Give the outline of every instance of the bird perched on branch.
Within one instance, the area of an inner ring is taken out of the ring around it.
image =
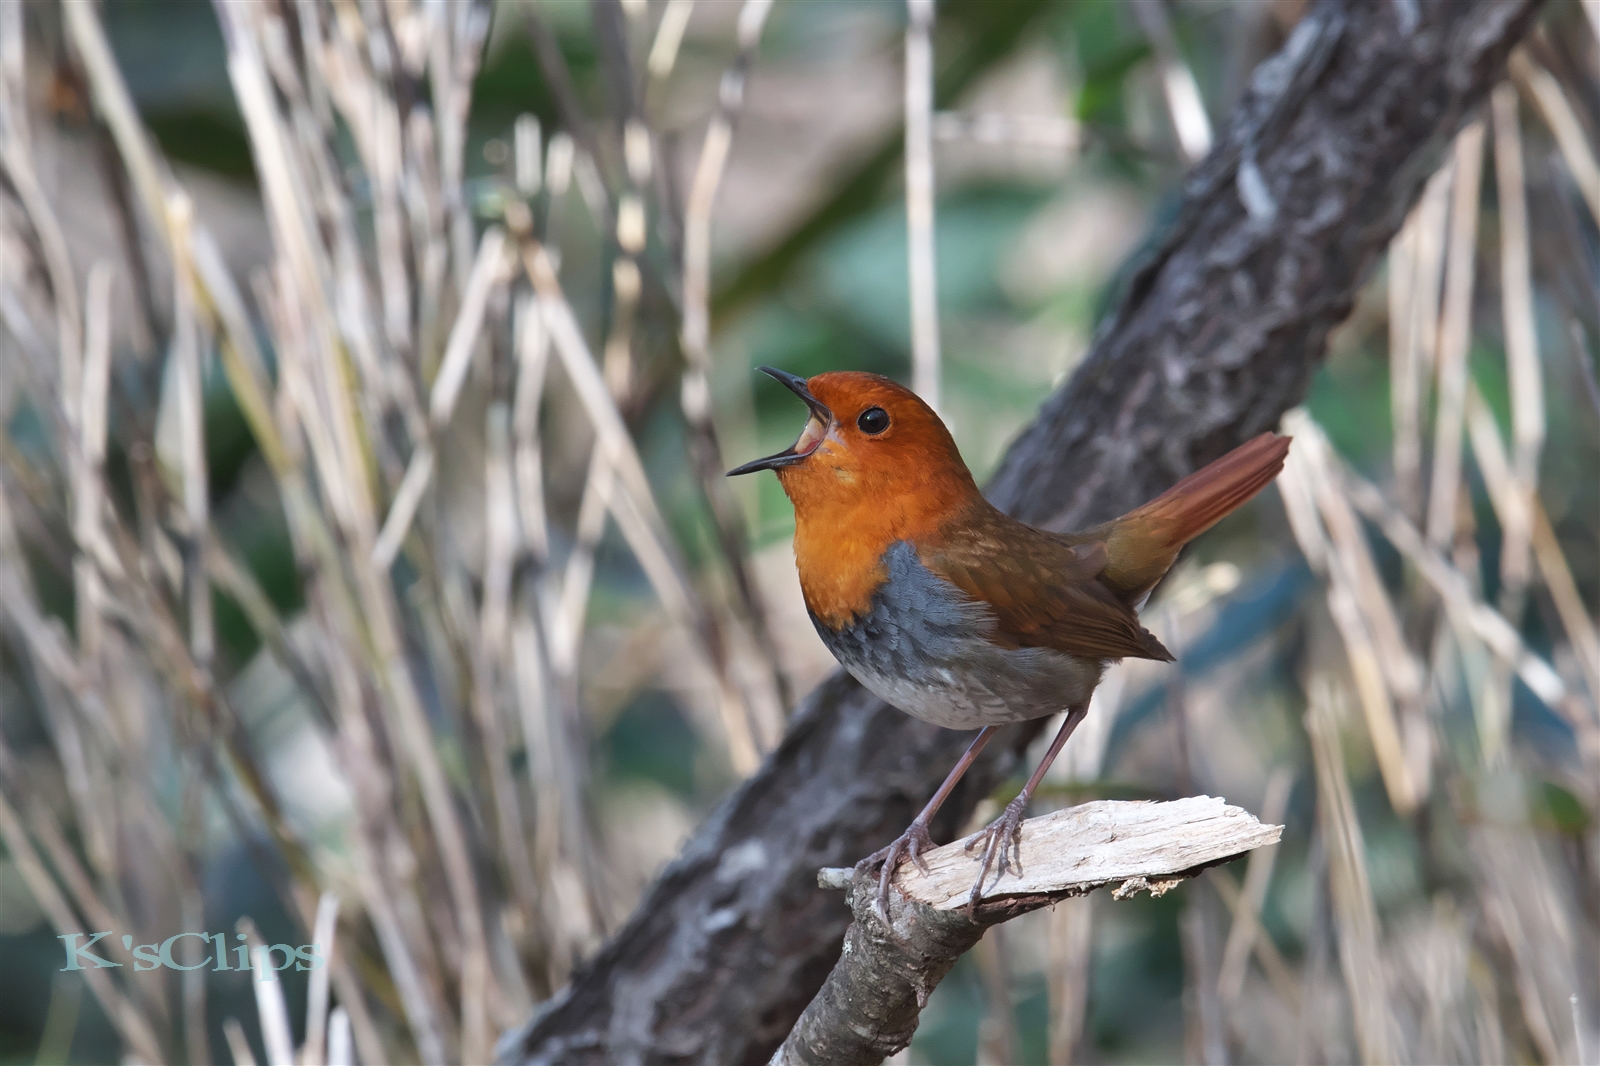
[[[1128,514],[1080,533],[1060,534],[1035,529],[1004,514],[984,499],[941,419],[911,391],[877,374],[833,371],[808,379],[761,366],[805,402],[811,416],[793,447],[731,470],[729,476],[772,469],[796,509],[795,555],[806,606],[823,643],[867,689],[916,718],[947,728],[981,730],[938,790],[902,836],[858,865],[882,863],[876,907],[884,918],[892,873],[906,856],[925,870],[921,852],[934,846],[927,830],[932,817],[999,726],[1067,712],[1064,723],[1021,793],[966,848],[982,851],[970,901],[976,906],[987,874],[998,862],[997,882],[1015,863],[1026,804],[1082,717],[1107,665],[1127,657],[1172,661],[1172,654],[1138,620],[1136,611],[1188,542],[1257,494],[1282,468],[1290,438],[1264,432]]]

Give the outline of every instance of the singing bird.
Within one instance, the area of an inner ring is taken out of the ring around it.
[[[730,470],[730,476],[773,469],[795,509],[794,550],[805,604],[822,642],[860,683],[890,704],[922,720],[947,728],[981,730],[934,795],[899,839],[857,864],[869,870],[881,861],[876,908],[885,917],[892,874],[906,856],[925,870],[921,852],[934,846],[927,830],[933,815],[1000,726],[1066,712],[1065,721],[1020,794],[966,848],[983,850],[970,899],[976,906],[989,870],[998,862],[997,882],[1015,863],[1026,804],[1085,712],[1107,665],[1127,657],[1171,661],[1172,655],[1138,620],[1137,611],[1187,543],[1258,493],[1282,469],[1290,438],[1264,432],[1124,516],[1076,534],[1059,534],[1033,528],[1001,512],[983,497],[944,423],[915,393],[882,376],[858,372],[828,372],[808,379],[768,367],[759,367],[805,401],[811,415],[793,447]]]

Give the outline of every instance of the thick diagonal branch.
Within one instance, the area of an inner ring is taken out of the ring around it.
[[[1532,23],[1538,0],[1413,0],[1405,3],[1319,3],[1296,29],[1282,51],[1259,68],[1217,146],[1191,177],[1178,218],[1161,246],[1136,273],[1086,361],[1010,449],[990,489],[991,498],[1023,519],[1060,528],[1093,524],[1137,505],[1277,421],[1304,393],[1328,339],[1408,211],[1444,146],[1503,73],[1507,53]],[[836,675],[805,699],[778,751],[712,815],[648,892],[631,920],[558,999],[500,1046],[507,1061],[751,1062],[765,1059],[782,1042],[837,960],[850,912],[814,881],[818,867],[848,865],[886,843],[908,823],[970,738],[911,720]],[[933,825],[936,837],[958,826],[1037,732],[1038,725],[1017,727],[990,747]]]

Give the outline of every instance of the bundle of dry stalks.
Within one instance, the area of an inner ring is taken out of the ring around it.
[[[624,414],[646,368],[632,332],[643,299],[683,301],[692,374],[682,391],[708,480],[720,472],[704,377],[710,203],[727,145],[710,151],[686,220],[689,269],[651,277],[640,256],[652,230],[677,211],[651,182],[656,142],[638,115],[625,123],[620,171],[590,129],[543,138],[536,119],[515,123],[513,170],[491,188],[467,189],[462,178],[470,95],[491,11],[484,5],[217,4],[230,76],[252,149],[273,252],[242,292],[185,188],[143,128],[92,2],[50,11],[6,6],[3,130],[7,259],[5,397],[44,419],[47,455],[5,449],[0,514],[0,595],[17,659],[42,701],[46,749],[0,754],[0,827],[6,846],[59,931],[201,929],[202,832],[221,812],[240,841],[266,836],[287,867],[275,888],[311,943],[323,944],[338,1012],[329,1020],[327,983],[314,984],[303,1061],[324,1061],[328,1034],[349,1029],[361,1061],[486,1061],[494,1038],[552,992],[619,914],[585,789],[588,743],[576,682],[598,542],[612,522],[654,589],[691,701],[704,706],[736,769],[747,772],[777,737],[783,710],[761,607],[743,566],[741,515],[719,507],[735,593],[704,593],[667,528]],[[126,184],[123,225],[144,241],[76,273],[40,169],[39,43],[57,29],[115,148],[111,177]],[[204,392],[218,363],[265,461],[304,581],[305,611],[283,618],[210,514]],[[217,673],[213,591],[243,611],[331,770],[339,809],[303,816]],[[87,978],[129,1049],[141,1059],[208,1061],[203,979],[187,974],[177,1003],[163,982],[130,982],[91,970]],[[559,265],[574,183],[599,240],[616,242],[615,309],[598,360],[562,287]],[[42,548],[73,583],[71,630],[45,606],[31,553]],[[547,469],[588,466],[575,515],[548,500]],[[293,1046],[273,982],[259,1017],[270,1058]],[[141,356],[113,351],[131,308],[155,308]],[[462,513],[440,477],[474,481],[487,513]],[[120,391],[127,375],[143,375],[160,398],[153,410]],[[541,423],[555,402],[581,413],[582,425],[552,433]],[[127,457],[131,499],[108,468],[108,454]],[[741,47],[752,53],[765,5],[755,3]],[[664,30],[654,77],[670,72],[672,47]],[[183,793],[176,816],[162,793],[175,776]],[[542,454],[551,437],[581,454]]]

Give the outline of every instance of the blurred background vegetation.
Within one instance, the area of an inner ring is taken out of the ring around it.
[[[471,4],[124,0],[104,5],[8,4],[0,21],[0,418],[0,1057],[8,1061],[214,1060],[296,1046],[313,1062],[353,1043],[363,1062],[481,1058],[627,916],[644,885],[780,734],[786,713],[833,665],[806,621],[787,544],[793,516],[774,478],[721,482],[718,470],[789,444],[803,419],[791,396],[750,368],[863,369],[911,380],[901,4],[615,0]],[[1460,137],[1333,345],[1292,425],[1297,451],[1282,484],[1200,541],[1147,613],[1179,665],[1118,667],[1043,794],[1048,802],[1211,793],[1287,825],[1282,844],[1158,899],[1084,899],[996,928],[935,993],[907,1062],[1600,1061],[1600,649],[1600,387],[1600,7],[1557,0],[1480,119]],[[1129,264],[1160,235],[1213,128],[1305,12],[1298,0],[951,2],[936,6],[933,136],[941,409],[979,480],[1085,351]],[[61,932],[112,928],[147,943],[190,928],[309,944],[320,917],[337,938],[331,990],[304,974],[62,972]],[[725,168],[705,149],[731,131]]]

